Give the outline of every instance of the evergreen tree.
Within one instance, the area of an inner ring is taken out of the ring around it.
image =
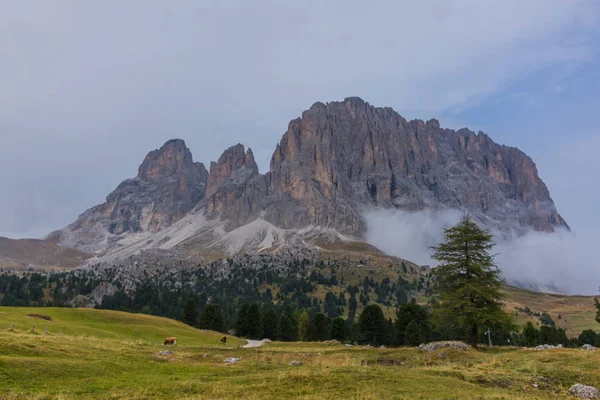
[[[417,346],[422,343],[426,341],[424,333],[423,333],[421,325],[415,320],[411,320],[405,328],[402,334],[403,340],[403,344],[409,346]]]
[[[235,326],[236,331],[236,335],[240,337],[247,337],[249,328],[248,327],[248,320],[247,316],[249,307],[250,306],[248,303],[244,303],[239,309]]]
[[[222,332],[224,328],[224,322],[220,307],[215,304],[207,304],[204,309],[200,317],[199,328],[212,330]]]
[[[281,316],[279,320],[278,333],[278,339],[282,341],[296,341],[298,336],[298,329],[297,322],[293,316],[287,312],[284,311]]]
[[[329,339],[329,323],[327,316],[322,313],[317,313],[312,320],[310,324],[309,333],[309,337],[311,341],[321,341]]]
[[[198,317],[198,313],[196,307],[196,303],[194,299],[190,298],[187,301],[184,307],[182,321],[187,324],[192,326],[196,326]]]
[[[276,311],[272,309],[267,309],[263,314],[263,336],[274,341],[277,337],[278,317]]]
[[[594,303],[597,310],[596,313],[595,319],[599,324],[600,322],[600,303],[597,298],[594,298]]]
[[[430,329],[429,313],[425,308],[417,304],[408,304],[402,304],[398,309],[396,316],[396,330],[397,334],[396,341],[398,345],[417,345],[426,341],[429,340],[431,328]],[[410,332],[412,336],[411,340],[407,340],[405,336],[408,327],[412,322],[416,327],[411,327]],[[415,337],[420,337],[420,339],[416,339]],[[415,341],[419,341],[419,343],[415,343]]]
[[[386,321],[382,310],[378,304],[371,304],[364,308],[359,318],[357,338],[360,344],[365,344],[378,345],[383,344],[386,326]]]
[[[594,346],[597,344],[598,340],[598,335],[595,331],[591,329],[587,329],[587,330],[582,331],[578,338],[578,344],[581,345],[588,344]]]
[[[504,311],[501,300],[505,297],[501,291],[503,281],[500,275],[500,271],[494,263],[494,257],[490,252],[493,247],[492,236],[489,232],[481,229],[469,216],[465,216],[458,225],[444,231],[444,242],[433,248],[433,258],[439,262],[438,266],[432,270],[432,274],[436,280],[438,293],[441,299],[440,308],[466,330],[471,344],[476,348],[479,342],[479,330],[491,325],[512,325],[510,318]]]
[[[332,321],[331,326],[331,338],[336,340],[343,341],[346,339],[346,321],[341,317],[337,317]]]
[[[261,339],[263,334],[262,320],[260,311],[259,307],[257,303],[252,303],[248,308],[246,316],[246,332],[247,336],[251,339]]]
[[[524,345],[528,347],[532,347],[538,345],[538,344],[540,340],[540,334],[539,330],[537,330],[531,322],[532,321],[528,321],[525,326],[523,330],[524,340]]]

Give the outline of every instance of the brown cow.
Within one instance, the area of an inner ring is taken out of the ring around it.
[[[166,345],[176,345],[176,341],[177,341],[176,337],[170,337],[166,338],[163,344]]]
[[[224,338],[220,339],[220,342],[224,344],[226,344],[227,340],[227,337],[222,337]]]

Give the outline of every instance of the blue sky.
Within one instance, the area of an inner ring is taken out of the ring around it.
[[[377,106],[390,106],[407,118],[438,118],[444,126],[486,131],[496,142],[519,147],[533,157],[561,212],[575,231],[599,235],[595,216],[600,147],[598,123],[600,73],[599,34],[600,3],[593,0],[543,0],[490,2],[474,0],[420,1],[253,1],[144,0],[83,2],[76,0],[0,0],[0,140],[0,187],[4,190],[0,206],[0,235],[16,237],[39,236],[72,222],[80,212],[98,203],[124,179],[133,176],[146,153],[174,137],[185,139],[196,159],[207,164],[228,147],[239,142],[251,147],[263,172],[288,122],[317,101],[327,102],[357,95]]]

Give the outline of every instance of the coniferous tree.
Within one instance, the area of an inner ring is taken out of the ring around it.
[[[595,331],[591,329],[586,329],[588,330],[583,330],[580,334],[578,338],[578,344],[581,345],[588,344],[594,346],[598,343],[599,336]]]
[[[263,336],[274,341],[277,337],[278,318],[277,314],[275,310],[268,308],[263,314]]]
[[[249,338],[254,339],[261,339],[263,334],[262,320],[260,311],[259,307],[257,303],[252,303],[248,308],[246,316],[246,333]]]
[[[192,326],[196,326],[198,317],[198,313],[196,308],[196,304],[195,300],[190,298],[187,301],[184,307],[182,321],[187,324]]]
[[[336,340],[343,341],[346,339],[346,321],[345,319],[341,317],[337,317],[332,321],[331,326],[331,338]]]
[[[414,346],[429,340],[431,328],[430,327],[429,314],[425,308],[417,304],[408,304],[402,304],[398,309],[396,316],[396,342],[400,345],[405,345]],[[412,322],[414,326],[410,328],[411,339],[407,340],[405,336],[409,326]]]
[[[424,333],[423,333],[421,325],[414,320],[411,320],[405,328],[402,334],[403,340],[403,344],[409,346],[417,346],[422,343],[426,341]]]
[[[204,309],[200,317],[199,328],[212,330],[222,332],[224,328],[224,322],[220,307],[215,304],[207,304]]]
[[[375,345],[379,345],[383,344],[386,330],[386,321],[382,310],[378,304],[371,304],[364,308],[359,318],[358,325],[357,340],[361,343]]]
[[[329,336],[329,328],[328,319],[326,315],[322,313],[317,313],[312,320],[310,324],[309,333],[309,337],[311,341],[320,341],[327,340]]]
[[[490,325],[496,325],[500,324],[511,325],[510,317],[504,312],[501,300],[505,297],[501,291],[503,282],[500,271],[494,263],[494,256],[489,252],[493,249],[492,235],[478,226],[469,216],[465,216],[458,225],[444,231],[444,242],[433,248],[433,258],[439,262],[438,266],[432,270],[432,274],[436,281],[436,289],[441,299],[439,306],[444,313],[452,317],[466,332],[471,344],[476,348],[479,342],[479,331],[484,329]]]
[[[536,346],[540,340],[540,331],[535,328],[531,321],[528,321],[523,329],[524,343],[525,346],[530,347]]]
[[[250,306],[248,303],[244,303],[239,309],[235,326],[236,331],[236,335],[240,337],[244,337],[248,336],[248,320],[247,316],[249,307]]]
[[[298,337],[298,329],[297,322],[294,317],[294,316],[284,311],[280,317],[279,321],[278,332],[278,339],[282,341],[296,341]]]

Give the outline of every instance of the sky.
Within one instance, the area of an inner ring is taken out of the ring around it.
[[[521,148],[533,158],[561,213],[579,237],[600,237],[596,205],[599,194],[600,133],[596,119],[600,105],[600,2],[592,0],[522,0],[356,1],[286,1],[116,0],[94,1],[66,0],[0,0],[0,237],[38,237],[71,223],[83,210],[100,203],[124,179],[135,176],[145,154],[172,138],[184,139],[198,162],[216,160],[224,149],[239,142],[252,148],[262,173],[266,171],[273,151],[288,123],[317,101],[329,102],[356,95],[376,106],[390,106],[408,119],[438,118],[444,127],[483,130],[497,142]]]

